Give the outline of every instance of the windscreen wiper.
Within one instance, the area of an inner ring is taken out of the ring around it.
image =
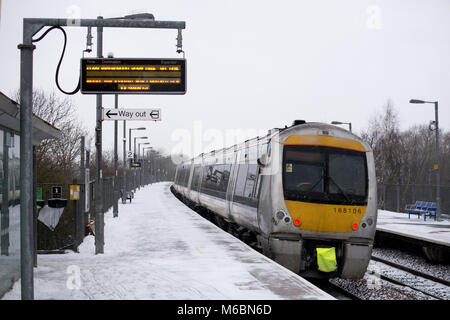
[[[350,200],[348,196],[343,190],[336,182],[332,177],[328,177],[329,180],[334,183],[339,190],[341,194],[345,197],[348,202],[352,203],[354,202]]]
[[[307,195],[312,192],[312,189],[313,191],[315,187],[324,179],[324,175],[323,175],[317,180],[319,181],[315,182],[311,188],[305,192],[305,195]]]

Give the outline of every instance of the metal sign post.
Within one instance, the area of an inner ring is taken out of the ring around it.
[[[114,122],[114,168],[113,191],[114,195],[113,208],[113,217],[118,217],[118,200],[117,202],[118,196],[118,140],[118,122],[116,119]],[[115,98],[115,110],[118,110],[118,96],[116,93]]]
[[[126,120],[124,120],[123,123],[123,173],[122,192],[122,203],[125,203],[126,201],[126,184],[127,178],[126,151]]]
[[[103,28],[141,28],[174,29],[178,30],[177,52],[181,52],[181,30],[185,28],[185,21],[155,21],[152,15],[140,15],[121,18],[109,19],[63,19],[29,18],[23,19],[23,43],[17,46],[21,50],[20,71],[20,125],[21,129],[20,150],[20,190],[21,194],[20,205],[21,251],[21,288],[22,300],[34,299],[33,266],[34,266],[33,247],[33,187],[30,182],[33,178],[33,171],[32,122],[33,66],[33,51],[36,47],[33,43],[32,37],[45,26],[92,27],[97,27],[97,54],[100,58],[102,54],[102,34]],[[102,114],[101,105],[101,95],[97,95],[97,119],[96,136],[97,158],[97,182],[101,177],[101,141],[102,135],[101,118]],[[103,253],[103,213],[98,211],[102,209],[100,201],[95,216],[100,219],[96,221],[96,253]],[[101,196],[102,184],[98,183],[98,189],[97,196]]]
[[[97,170],[96,174],[95,211],[95,254],[104,253],[104,230],[103,199],[102,162],[102,94],[96,94],[96,139],[95,143],[96,147],[96,158]],[[97,26],[97,57],[101,58],[103,49],[103,26]],[[103,17],[100,16],[97,18],[102,21]]]

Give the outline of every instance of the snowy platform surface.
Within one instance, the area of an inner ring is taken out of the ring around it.
[[[105,214],[105,239],[104,254],[95,255],[94,237],[88,236],[80,247],[79,253],[69,252],[65,254],[38,256],[38,267],[35,271],[35,299],[141,299],[184,300],[197,299],[202,300],[215,299],[219,300],[278,299],[335,299],[304,279],[257,252],[192,211],[172,195],[169,189],[171,183],[157,183],[138,190],[132,203],[119,204],[119,218],[112,218],[112,209]],[[20,281],[17,281],[10,292],[6,293],[3,299],[20,299]]]
[[[434,218],[424,221],[423,216],[419,219],[418,219],[417,215],[411,215],[410,220],[407,213],[401,213],[382,210],[378,210],[377,230],[397,234],[403,236],[443,245],[450,246],[450,221],[445,220],[443,221],[435,221]]]

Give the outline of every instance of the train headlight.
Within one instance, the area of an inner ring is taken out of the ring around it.
[[[278,211],[276,214],[277,219],[282,220],[285,215],[286,214],[282,211]]]
[[[372,218],[368,218],[367,221],[367,223],[370,227],[373,223],[373,219]]]

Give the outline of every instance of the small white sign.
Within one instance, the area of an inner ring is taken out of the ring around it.
[[[127,109],[103,108],[103,115],[102,120],[124,120],[131,121],[129,120],[140,121],[161,121],[161,109]]]
[[[130,149],[128,152],[127,150],[127,159],[133,159],[134,157],[133,153]]]

